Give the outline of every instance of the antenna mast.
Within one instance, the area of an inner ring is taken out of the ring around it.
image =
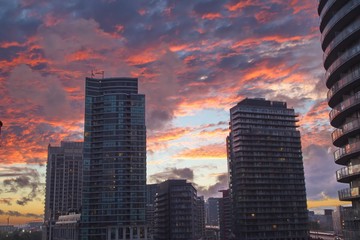
[[[104,79],[104,72],[105,74],[104,70],[99,70],[93,69],[95,70],[91,70],[91,78],[94,78],[96,74],[97,75],[101,75],[101,78]]]

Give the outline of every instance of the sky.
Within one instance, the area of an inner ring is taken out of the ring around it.
[[[147,183],[155,183],[170,178],[186,178],[196,186],[199,195],[210,196],[220,196],[218,191],[228,186],[225,140],[228,133],[229,109],[244,98],[261,97],[269,100],[284,101],[299,114],[299,120],[307,191],[308,207],[315,209],[339,205],[337,191],[348,186],[336,182],[335,171],[341,167],[334,163],[330,134],[333,130],[328,121],[329,108],[326,102],[326,92],[318,26],[317,1],[309,0],[225,0],[221,1],[209,0],[140,0],[75,0],[67,1],[45,0],[14,0],[0,2],[0,111],[0,119],[3,123],[0,146],[0,223],[6,223],[8,216],[12,225],[41,219],[44,211],[44,195],[48,144],[59,145],[61,141],[81,141],[83,137],[85,77],[90,77],[92,70],[105,72],[105,77],[139,77],[139,92],[146,94],[147,152]]]

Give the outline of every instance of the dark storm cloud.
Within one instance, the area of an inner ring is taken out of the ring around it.
[[[165,181],[169,179],[185,179],[189,181],[193,181],[194,175],[193,170],[189,168],[166,168],[165,171],[154,174],[150,176],[150,181],[152,182],[159,183]]]

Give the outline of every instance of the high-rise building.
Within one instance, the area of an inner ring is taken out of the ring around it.
[[[147,184],[146,187],[146,200],[147,198],[146,205],[146,223],[148,227],[148,235],[150,238],[153,237],[154,233],[154,217],[155,205],[155,201],[156,195],[158,191],[158,184]]]
[[[219,223],[220,231],[219,236],[220,234],[220,240],[228,240],[235,239],[234,236],[232,232],[232,222],[233,216],[231,200],[230,193],[230,189],[225,189],[227,190],[221,190],[222,194],[222,198],[219,199]]]
[[[158,194],[156,195],[155,204],[155,212],[154,216],[155,220],[154,237],[155,240],[195,240],[197,235],[196,232],[196,210],[197,192],[191,183],[189,183],[182,179],[177,179],[175,180],[168,180],[159,184]]]
[[[145,96],[138,93],[138,78],[108,78],[102,79],[86,78],[85,97],[85,121],[84,144],[83,187],[83,194],[80,235],[82,240],[107,239],[147,239],[147,229],[145,225],[146,183],[146,138],[145,115]]]
[[[202,196],[198,196],[196,199],[195,219],[195,239],[203,239],[205,236],[205,204],[204,197]]]
[[[230,109],[230,134],[228,138],[228,160],[230,180],[230,186],[233,210],[233,233],[236,239],[250,240],[263,239],[285,239],[303,240],[308,239],[306,194],[300,137],[300,133],[296,128],[297,116],[292,109],[287,108],[286,102],[268,101],[264,99],[245,99]]]
[[[206,224],[208,225],[215,226],[219,226],[219,198],[209,197],[206,204]]]
[[[320,18],[321,46],[324,52],[323,61],[324,67],[326,71],[325,78],[326,85],[329,90],[327,96],[329,105],[332,109],[329,115],[331,125],[336,128],[332,134],[333,143],[338,149],[334,152],[335,163],[344,166],[336,172],[338,182],[348,183],[349,187],[338,191],[340,201],[352,201],[352,209],[347,209],[344,212],[344,227],[343,231],[345,239],[360,239],[360,148],[360,39],[360,0],[318,0],[318,11]]]
[[[66,214],[70,211],[75,212],[80,210],[81,204],[82,171],[83,157],[83,142],[66,142],[62,141],[60,146],[51,146],[49,143],[48,150],[48,155],[46,173],[45,209],[45,214],[44,219],[45,225],[43,229],[43,240],[53,239],[53,232],[52,230],[56,221],[60,215]]]

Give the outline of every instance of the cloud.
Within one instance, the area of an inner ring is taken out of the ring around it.
[[[198,196],[203,196],[206,198],[217,196],[218,196],[222,195],[218,192],[221,190],[224,190],[229,188],[228,178],[228,174],[226,173],[220,173],[222,174],[218,174],[216,178],[216,183],[207,187],[196,185],[197,191]]]
[[[11,211],[13,210],[8,211],[4,211],[0,209],[0,215],[3,215],[17,217],[23,217],[32,218],[40,220],[40,219],[42,220],[43,219],[43,215],[42,214],[28,213],[21,213],[17,211]]]
[[[0,198],[0,202],[1,204],[5,204],[9,206],[13,205],[12,204],[12,200],[14,199],[10,198]]]
[[[179,153],[175,156],[175,158],[186,159],[222,159],[227,157],[226,152],[226,145],[225,140],[224,138],[224,143],[216,144],[212,144],[198,147],[198,148],[187,149]]]
[[[40,176],[37,170],[31,168],[23,167],[24,168],[18,167],[2,167],[0,173],[0,177],[13,177],[11,178],[7,178],[3,180],[2,184],[4,188],[3,189],[5,192],[19,194],[20,198],[15,202],[19,205],[23,206],[32,201],[35,200],[42,191],[43,184],[41,184],[40,180]]]
[[[337,198],[338,194],[337,191],[347,186],[343,184],[337,183],[335,172],[340,168],[334,162],[333,155],[327,151],[329,150],[322,146],[313,144],[306,147],[308,148],[303,149],[305,176],[307,192],[307,198],[310,200],[319,200],[324,199]]]
[[[159,183],[165,181],[169,179],[185,179],[191,181],[193,181],[194,175],[193,170],[189,168],[166,168],[165,171],[154,174],[149,177],[150,181],[150,182]]]

